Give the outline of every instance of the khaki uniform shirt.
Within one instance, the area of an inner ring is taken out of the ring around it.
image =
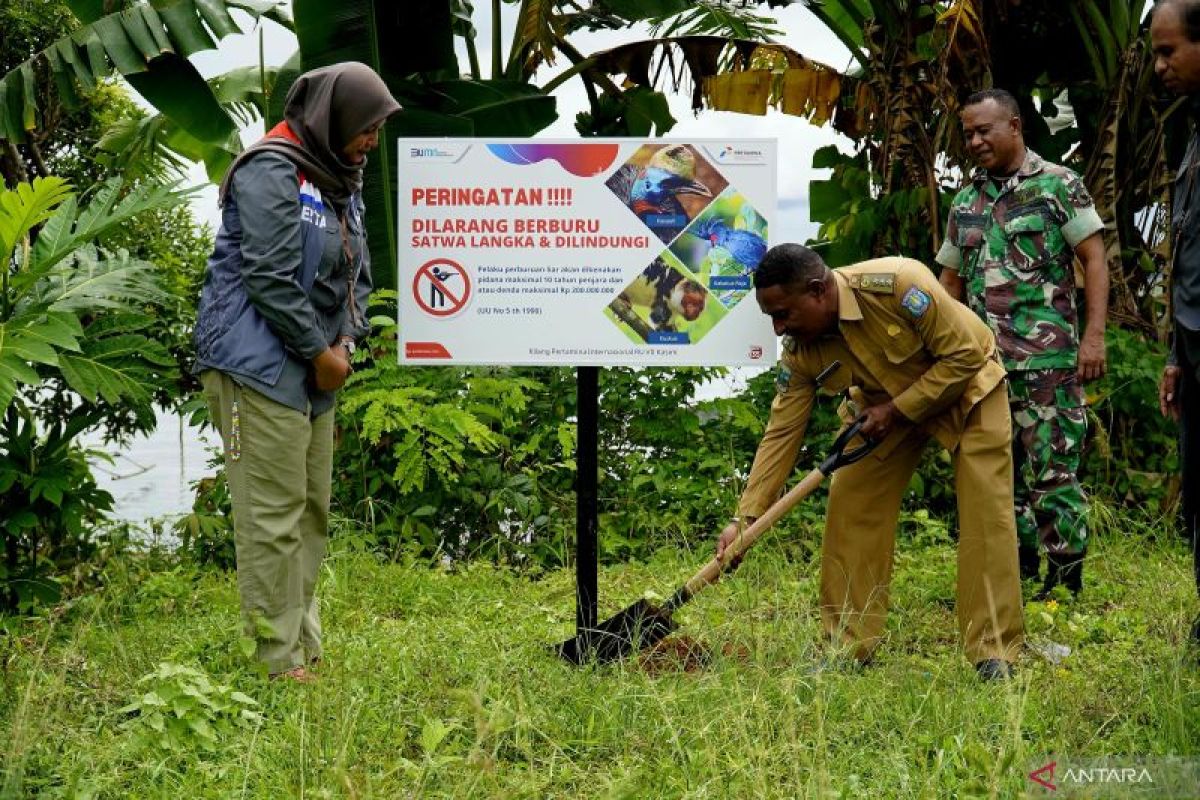
[[[821,388],[825,393],[849,392],[861,407],[853,410],[845,403],[840,411],[844,419],[851,419],[866,407],[892,400],[905,420],[897,428],[919,427],[952,451],[957,447],[968,412],[1005,379],[991,330],[970,309],[949,296],[928,268],[918,261],[898,256],[863,262],[833,271],[839,294],[839,331],[806,346],[785,338],[778,390],[738,511],[743,516],[760,516],[778,497],[794,465],[808,424],[816,392],[815,376],[837,359],[842,366],[824,381]],[[885,440],[872,456],[885,459],[889,449]],[[888,440],[898,442],[903,431],[896,429]]]

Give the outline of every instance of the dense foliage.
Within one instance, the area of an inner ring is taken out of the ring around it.
[[[88,461],[108,457],[82,448],[81,438],[88,434],[118,444],[155,426],[155,408],[178,403],[184,391],[195,290],[210,240],[207,231],[196,225],[180,196],[159,181],[167,172],[154,153],[143,155],[136,170],[115,162],[96,146],[112,125],[145,116],[119,87],[103,82],[66,102],[49,74],[33,70],[27,89],[40,103],[41,112],[22,140],[0,139],[0,262],[5,268],[0,294],[0,481],[0,609],[27,608],[88,577],[88,562],[109,547],[103,522],[113,505],[111,496],[97,487]],[[66,3],[19,0],[0,9],[0,69],[9,70],[77,25]],[[12,115],[14,106],[9,102],[0,115]]]
[[[401,22],[391,10],[365,0],[337,9],[321,3],[295,3],[296,27],[305,67],[353,56],[377,63],[407,108],[388,133],[530,135],[555,118],[552,89],[569,79],[585,83],[591,107],[575,121],[582,135],[662,135],[673,123],[657,82],[691,73],[697,107],[738,101],[730,86],[765,82],[769,101],[820,124],[830,122],[858,145],[852,156],[827,148],[814,154],[814,165],[832,172],[811,186],[811,210],[829,263],[848,263],[878,252],[932,253],[949,198],[966,164],[954,122],[957,101],[974,85],[998,80],[1018,92],[1031,117],[1030,142],[1053,158],[1071,148],[1127,246],[1110,259],[1119,288],[1108,379],[1090,388],[1094,437],[1085,476],[1104,502],[1172,506],[1177,493],[1172,427],[1146,410],[1163,354],[1155,315],[1163,271],[1152,230],[1136,241],[1123,219],[1160,189],[1169,109],[1153,104],[1146,123],[1113,145],[1120,124],[1100,97],[1133,99],[1127,87],[1146,78],[1144,32],[1128,14],[1104,21],[1085,9],[1097,0],[1075,0],[1062,20],[1010,3],[998,14],[970,0],[921,5],[887,0],[828,0],[813,12],[849,46],[860,69],[843,75],[767,41],[778,32],[753,4],[616,2],[521,4],[518,29],[507,43],[494,28],[491,65],[477,62],[471,2],[430,3],[421,47],[383,51],[374,46]],[[540,569],[569,559],[574,531],[574,375],[565,369],[400,369],[395,360],[394,297],[381,292],[372,353],[359,353],[359,369],[341,399],[334,501],[342,526],[392,556],[405,551],[461,559],[481,556]],[[722,370],[610,370],[602,374],[600,480],[602,559],[644,557],[662,544],[706,541],[735,506],[774,386],[767,372],[727,396],[696,399]],[[152,96],[164,117],[146,118],[116,87],[100,82],[89,92],[65,91],[54,62],[29,59],[37,92],[9,96],[10,108],[34,103],[33,125],[0,153],[7,180],[57,169],[90,194],[114,169],[147,182],[171,170],[181,155],[204,159],[215,176],[239,144],[220,132],[187,131],[184,97],[207,96],[238,122],[269,114],[299,60],[282,70],[238,69],[200,86],[190,79],[170,97]],[[188,390],[188,336],[208,238],[181,208],[153,209],[106,235],[105,248],[154,265],[161,292],[140,333],[165,347],[178,368],[159,376],[152,398],[164,404]],[[74,30],[78,37],[115,35],[102,15],[140,4],[69,0],[39,19],[23,1],[5,9],[13,33],[0,51],[4,69],[23,77],[22,60]],[[176,527],[185,548],[202,560],[232,566],[227,490],[220,474],[200,486],[195,511]],[[1051,58],[1044,72],[1030,71],[986,40],[1008,41],[1016,28],[1041,41],[1064,36],[1065,25],[1091,30],[1104,51],[1085,63]],[[955,508],[948,459],[931,447],[906,501],[949,521]],[[619,27],[649,21],[660,38],[584,56],[570,44],[575,30]],[[367,182],[378,193],[371,217],[386,230],[375,242],[384,284],[390,274],[391,168],[379,157]],[[149,423],[146,407],[95,397],[95,425],[116,439]],[[44,420],[62,420],[74,413],[75,395],[50,374],[37,401]],[[799,469],[809,465],[826,446],[836,422],[828,405],[819,407]],[[107,498],[80,472],[69,502],[85,504],[80,521],[104,513]],[[210,4],[220,21],[234,7],[292,24],[281,3],[243,0]],[[184,55],[214,45],[234,28],[188,10],[163,23],[172,31],[193,12],[215,36],[183,46]],[[1142,163],[1153,167],[1131,194],[1111,191],[1104,170],[1134,174]],[[1055,129],[1051,123],[1069,99],[1079,124]],[[333,19],[370,22],[332,39]],[[568,64],[539,87],[534,80],[563,56]],[[453,51],[454,36],[465,42],[469,64],[462,70]],[[89,66],[99,79],[105,65],[125,71],[109,54]],[[1110,53],[1126,53],[1120,71],[1110,65]],[[181,67],[151,60],[151,73]],[[38,520],[54,510],[29,507]]]

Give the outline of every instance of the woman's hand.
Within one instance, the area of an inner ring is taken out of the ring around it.
[[[339,345],[336,349],[332,347],[327,348],[312,360],[314,379],[314,383],[317,389],[324,391],[335,391],[341,388],[351,373],[352,369],[345,349]]]

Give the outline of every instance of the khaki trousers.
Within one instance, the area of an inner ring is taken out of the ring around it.
[[[238,584],[245,635],[256,639],[256,656],[271,673],[283,672],[321,655],[321,628],[314,594],[317,577],[326,546],[335,414],[331,411],[313,419],[241,385],[217,370],[208,370],[200,375],[210,416],[224,443],[225,462],[233,509]]]
[[[974,664],[989,657],[1013,661],[1023,641],[1023,622],[1017,556],[1011,447],[1011,420],[1004,382],[967,413],[959,446],[952,452],[960,529],[958,548],[957,615],[966,657]],[[894,432],[895,440],[881,443],[882,456],[877,453],[835,472],[831,485],[822,553],[820,601],[823,626],[832,641],[845,644],[859,660],[868,660],[883,636],[893,565],[895,534],[900,504],[928,437],[912,427]]]

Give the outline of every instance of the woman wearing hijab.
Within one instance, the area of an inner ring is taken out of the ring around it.
[[[297,78],[285,101],[285,119],[234,161],[221,184],[222,221],[208,265],[195,330],[197,365],[212,421],[221,434],[233,509],[238,582],[244,625],[270,675],[305,682],[313,679],[308,667],[321,656],[321,629],[313,591],[326,544],[332,462],[335,394],[351,373],[350,356],[370,328],[363,315],[371,288],[370,264],[363,224],[362,169],[384,121],[400,108],[377,73],[361,63],[348,62],[308,72]]]

